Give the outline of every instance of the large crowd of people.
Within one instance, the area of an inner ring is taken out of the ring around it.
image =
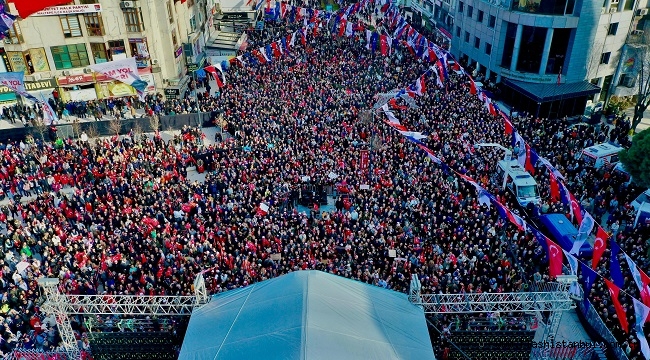
[[[199,129],[187,129],[167,143],[156,135],[55,143],[25,140],[0,145],[4,154],[0,168],[0,183],[9,201],[0,210],[0,322],[0,349],[4,354],[17,347],[50,350],[56,348],[58,340],[54,320],[41,313],[37,277],[60,277],[62,291],[73,294],[191,295],[193,278],[202,271],[211,294],[229,290],[298,270],[316,269],[406,293],[412,274],[421,278],[423,293],[523,292],[536,282],[549,281],[546,254],[532,236],[501,220],[495,210],[479,204],[474,187],[429,161],[418,149],[382,121],[384,115],[367,116],[379,94],[408,86],[430,67],[410,54],[400,45],[389,58],[367,50],[363,34],[348,38],[330,36],[325,25],[314,35],[310,33],[304,46],[297,40],[290,53],[264,64],[232,65],[226,73],[226,86],[216,93],[170,101],[154,96],[138,106],[150,112],[171,114],[198,111],[219,111],[233,139],[201,147]],[[621,120],[614,128],[570,127],[566,119],[542,119],[523,115],[513,118],[514,125],[532,145],[566,175],[567,185],[585,207],[608,225],[625,251],[644,269],[648,264],[644,243],[650,234],[648,226],[633,227],[634,215],[630,203],[641,191],[615,172],[590,168],[578,156],[584,147],[607,140],[627,143],[628,124]],[[429,135],[423,142],[456,171],[472,177],[513,210],[517,203],[493,179],[497,163],[504,155],[493,149],[474,149],[473,144],[484,142],[511,146],[500,117],[493,117],[469,89],[466,76],[452,72],[444,89],[437,86],[434,78],[427,78],[427,92],[415,99],[417,106],[394,111],[406,127]],[[635,340],[621,331],[604,284],[598,281],[591,293],[604,320],[634,359],[640,356]],[[317,204],[309,204],[309,213],[295,205],[306,197],[307,185],[335,189],[336,210],[321,213]],[[255,49],[288,34],[299,25],[269,23],[264,32],[250,31],[249,47]],[[542,193],[544,212],[566,212],[562,205],[550,201],[547,174],[541,166],[535,174]],[[187,170],[200,161],[207,171],[205,182],[188,181]],[[627,293],[639,295],[624,263]],[[632,325],[634,313],[630,301],[622,298]],[[608,260],[602,260],[599,272],[608,274]],[[366,149],[370,155],[367,167],[360,158]],[[372,11],[363,10],[355,16],[367,19]],[[76,324],[81,342],[85,325]],[[260,212],[260,203],[269,205],[268,213]]]

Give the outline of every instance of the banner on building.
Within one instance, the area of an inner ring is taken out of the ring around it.
[[[94,13],[101,12],[102,10],[101,4],[82,4],[80,5],[52,6],[31,14],[31,16],[47,16],[68,15],[73,14]]]
[[[121,82],[134,88],[141,100],[144,100],[145,92],[148,85],[146,81],[142,80],[138,72],[136,61],[137,60],[133,57],[125,59],[118,60],[89,66],[92,70],[105,76]]]

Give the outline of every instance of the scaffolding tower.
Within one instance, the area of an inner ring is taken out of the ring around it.
[[[69,315],[137,315],[160,316],[190,316],[193,310],[201,307],[209,302],[209,298],[202,272],[194,280],[194,296],[149,296],[127,295],[72,295],[62,294],[59,290],[59,278],[44,278],[38,279],[38,284],[43,289],[46,302],[40,307],[46,314],[53,314],[56,319],[57,327],[61,337],[61,349],[72,359],[79,359],[81,353],[70,322]]]

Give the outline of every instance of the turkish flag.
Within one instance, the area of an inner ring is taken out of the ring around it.
[[[475,95],[476,95],[477,91],[476,85],[473,79],[470,76],[470,94]]]
[[[387,56],[388,55],[390,50],[388,41],[388,37],[385,35],[380,35],[380,49],[381,53],[383,56]]]
[[[609,236],[605,230],[599,225],[595,240],[594,241],[594,246],[592,262],[592,269],[595,270],[604,252],[607,247],[607,241]]]
[[[555,201],[559,201],[560,199],[559,184],[557,179],[553,172],[549,172],[550,178],[550,195],[552,200]]]
[[[501,111],[499,112],[504,120],[505,132],[507,135],[511,135],[513,133],[514,129],[514,127],[510,120],[508,118],[506,114]]]
[[[62,5],[70,3],[70,0],[10,0],[11,3],[12,1],[15,5],[20,17],[24,19],[36,12],[40,11],[48,7]]]
[[[573,214],[575,217],[577,224],[580,224],[582,221],[582,216],[581,209],[580,205],[577,200],[574,196],[573,194],[569,193],[570,200],[571,202],[571,206]]]
[[[547,238],[548,257],[549,261],[549,274],[552,279],[557,277],[557,276],[562,274],[563,256],[563,252],[559,245]]]
[[[629,332],[629,327],[625,310],[623,308],[619,300],[619,295],[620,289],[613,283],[609,279],[604,279],[607,286],[615,308],[616,313],[620,323],[622,329],[627,333]]]

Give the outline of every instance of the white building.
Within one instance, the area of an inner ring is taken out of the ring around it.
[[[648,11],[648,0],[413,0],[410,4],[416,19],[420,13],[425,26],[435,26],[451,39],[451,52],[458,59],[473,66],[488,79],[502,83],[503,100],[519,109],[544,117],[580,114],[584,109],[587,100],[603,100],[614,93],[621,80],[619,64],[624,46],[629,39],[639,35]]]
[[[4,44],[1,55],[4,61],[0,65],[0,71],[25,71],[27,87],[31,89],[43,89],[43,93],[48,97],[56,87],[63,100],[91,99],[124,96],[134,92],[131,87],[118,86],[112,81],[90,71],[88,65],[136,56],[139,71],[142,78],[149,83],[148,92],[153,93],[164,93],[170,97],[181,95],[189,80],[188,71],[199,67],[205,58],[205,43],[213,30],[212,19],[218,7],[216,0],[73,0],[69,5],[52,7],[16,22]],[[11,101],[15,96],[7,90],[0,90],[0,100]],[[8,9],[14,14],[18,14],[11,2]]]

